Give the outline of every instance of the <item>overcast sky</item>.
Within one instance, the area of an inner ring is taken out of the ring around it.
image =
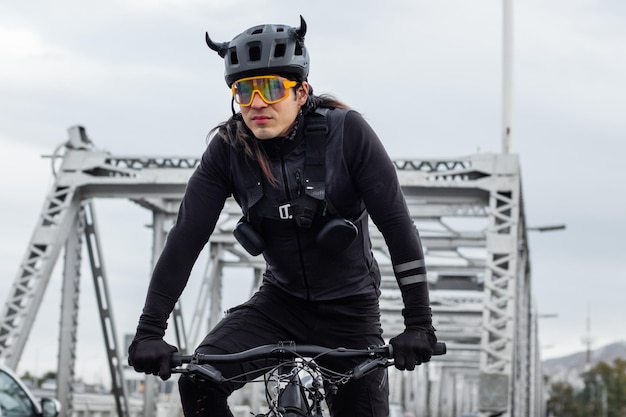
[[[385,143],[391,157],[452,158],[480,152],[501,153],[502,2],[453,0],[331,1],[302,2],[284,1],[115,0],[104,2],[26,0],[19,2],[0,1],[0,165],[3,227],[0,242],[0,302],[5,301],[52,181],[50,160],[40,158],[67,140],[67,128],[80,124],[97,147],[118,155],[199,155],[205,148],[207,131],[230,115],[229,92],[223,80],[223,62],[204,43],[205,30],[217,41],[227,41],[246,28],[261,23],[298,24],[301,13],[308,23],[307,44],[312,58],[310,80],[317,93],[330,92],[363,113]],[[539,313],[559,315],[539,322],[543,358],[582,350],[589,315],[593,347],[626,339],[626,243],[626,205],[623,162],[626,145],[626,3],[621,0],[523,0],[514,5],[514,96],[513,149],[521,159],[525,210],[528,225],[567,224],[566,231],[530,234],[533,287]],[[148,281],[150,257],[150,214],[128,201],[96,201],[118,334],[133,333]],[[60,286],[58,270],[52,280],[20,367],[41,373],[55,368]],[[83,278],[77,372],[88,381],[108,380],[91,279],[88,274]]]

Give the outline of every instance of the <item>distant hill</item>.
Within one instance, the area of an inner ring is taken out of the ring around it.
[[[542,362],[543,374],[548,377],[550,382],[555,382],[559,381],[568,382],[574,386],[582,386],[583,382],[580,376],[586,369],[587,366],[586,361],[587,353],[584,351],[557,358],[546,360]],[[593,367],[600,362],[604,362],[611,365],[616,358],[621,358],[626,360],[626,341],[620,341],[595,349],[590,352],[590,367]]]

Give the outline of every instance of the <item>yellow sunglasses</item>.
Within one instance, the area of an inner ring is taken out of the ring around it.
[[[262,100],[268,104],[275,104],[285,99],[289,94],[289,89],[296,86],[297,82],[293,81],[274,75],[250,77],[238,80],[232,84],[232,93],[236,102],[241,106],[251,106],[254,96],[254,92],[258,93]]]

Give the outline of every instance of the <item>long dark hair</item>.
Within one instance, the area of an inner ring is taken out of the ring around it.
[[[250,158],[256,161],[259,165],[263,174],[272,186],[278,186],[278,181],[272,173],[266,152],[244,123],[241,113],[236,113],[227,120],[219,124],[210,131],[208,136],[211,137],[216,132],[219,137],[238,151],[243,151]],[[319,96],[314,95],[310,86],[308,99],[301,109],[303,116],[319,107],[326,108],[334,108],[347,109],[349,107],[330,94],[323,94]]]

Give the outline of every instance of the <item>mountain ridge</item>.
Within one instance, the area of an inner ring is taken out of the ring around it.
[[[547,378],[550,383],[557,382],[567,382],[576,387],[580,387],[584,384],[581,376],[587,369],[595,367],[598,363],[603,362],[612,365],[615,359],[620,358],[626,360],[626,341],[618,341],[597,348],[589,352],[589,362],[587,359],[587,352],[583,351],[563,356],[542,361],[542,373]]]

